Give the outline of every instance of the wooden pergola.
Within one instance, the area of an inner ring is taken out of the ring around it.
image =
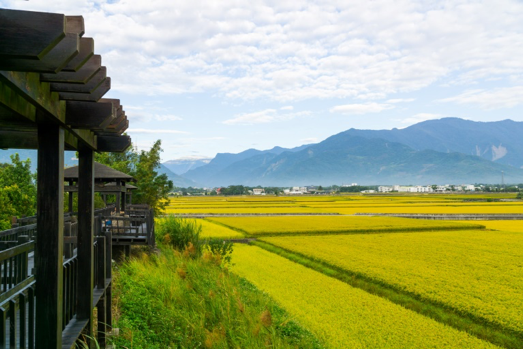
[[[84,37],[84,17],[59,14],[0,9],[0,148],[38,149],[37,208],[37,242],[29,242],[22,246],[34,246],[34,279],[28,278],[2,295],[11,309],[1,317],[0,348],[5,346],[7,336],[11,347],[62,348],[71,348],[82,332],[93,338],[93,301],[98,307],[98,340],[104,345],[104,334],[110,327],[111,298],[110,253],[104,246],[111,238],[93,237],[94,207],[94,152],[122,152],[131,145],[130,137],[122,134],[128,128],[128,121],[119,100],[101,98],[110,89],[111,81],[99,55],[94,54],[94,42],[92,38]],[[67,265],[64,260],[64,149],[77,150],[79,155],[77,186],[78,198],[78,228],[76,261]],[[27,288],[32,279],[36,283],[32,293],[23,293],[22,286]],[[73,266],[77,272],[74,283],[68,279]],[[34,319],[31,318],[31,304],[36,305]],[[29,304],[29,319],[25,319],[26,304]],[[11,322],[11,328],[6,335],[5,327]],[[32,294],[36,302],[29,302]]]
[[[127,203],[127,197],[131,195],[131,191],[137,189],[137,187],[130,185],[128,182],[135,181],[133,177],[129,175],[97,162],[94,162],[94,191],[102,194],[106,202],[105,196],[108,194],[116,196],[116,207],[117,211],[125,211],[125,206]],[[78,192],[79,166],[75,166],[64,169],[64,181],[70,185],[65,186],[65,192],[69,193],[69,199],[68,206],[69,212],[73,212],[73,194]]]

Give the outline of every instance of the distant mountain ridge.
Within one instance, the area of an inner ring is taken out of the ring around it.
[[[381,130],[366,130],[350,129],[344,132],[350,135],[368,138],[379,138],[407,145],[416,150],[433,150],[441,152],[458,152],[468,155],[480,156],[489,160],[516,167],[523,168],[523,123],[510,120],[505,120],[493,122],[478,122],[456,118],[445,118],[441,119],[424,121],[403,129]]]
[[[487,123],[476,122],[454,118],[446,118],[424,122],[399,130],[361,130],[351,129],[332,136],[320,143],[281,151],[260,151],[252,149],[236,154],[218,154],[209,164],[187,172],[183,175],[207,186],[224,186],[233,184],[286,186],[312,184],[339,184],[351,182],[366,184],[404,184],[459,183],[497,183],[501,181],[501,174],[503,170],[506,182],[523,182],[523,170],[515,167],[523,166],[523,139],[516,134],[523,135],[523,123],[509,120]]]
[[[185,177],[202,184],[207,183],[208,179],[218,172],[237,162],[261,155],[278,155],[284,152],[297,152],[311,145],[303,145],[298,147],[288,149],[277,146],[268,150],[257,150],[252,148],[236,154],[230,153],[218,153],[208,164],[189,171],[184,174]]]

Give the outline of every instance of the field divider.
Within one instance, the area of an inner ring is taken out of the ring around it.
[[[461,230],[481,230],[486,229],[486,226],[477,224],[477,226],[452,226],[430,227],[417,227],[407,228],[403,227],[399,228],[369,229],[357,229],[333,231],[311,231],[279,232],[275,233],[271,232],[251,234],[238,228],[235,229],[249,237],[272,237],[295,236],[311,236],[334,235],[368,234],[393,233],[408,233],[429,232],[438,231]],[[234,229],[233,227],[223,224],[229,228]],[[214,223],[218,222],[212,221]]]
[[[369,277],[363,274],[340,268],[322,260],[313,258],[294,251],[288,250],[264,241],[254,240],[251,244],[276,254],[309,268],[346,283],[353,287],[361,289],[369,293],[386,299],[396,304],[459,330],[464,331],[478,338],[508,349],[523,349],[523,333],[504,328],[498,324],[489,322],[472,314],[457,310],[440,303],[422,297],[416,294],[410,293],[378,280]]]

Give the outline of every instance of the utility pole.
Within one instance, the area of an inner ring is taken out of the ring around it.
[[[504,175],[504,171],[501,171],[502,177],[502,188],[505,193]]]

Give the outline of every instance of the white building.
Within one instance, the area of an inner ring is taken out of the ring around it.
[[[262,188],[253,188],[252,193],[253,191],[253,195],[265,195],[264,189]]]
[[[378,192],[384,192],[382,193],[391,192],[393,189],[393,187],[387,186],[379,186],[378,188]]]

